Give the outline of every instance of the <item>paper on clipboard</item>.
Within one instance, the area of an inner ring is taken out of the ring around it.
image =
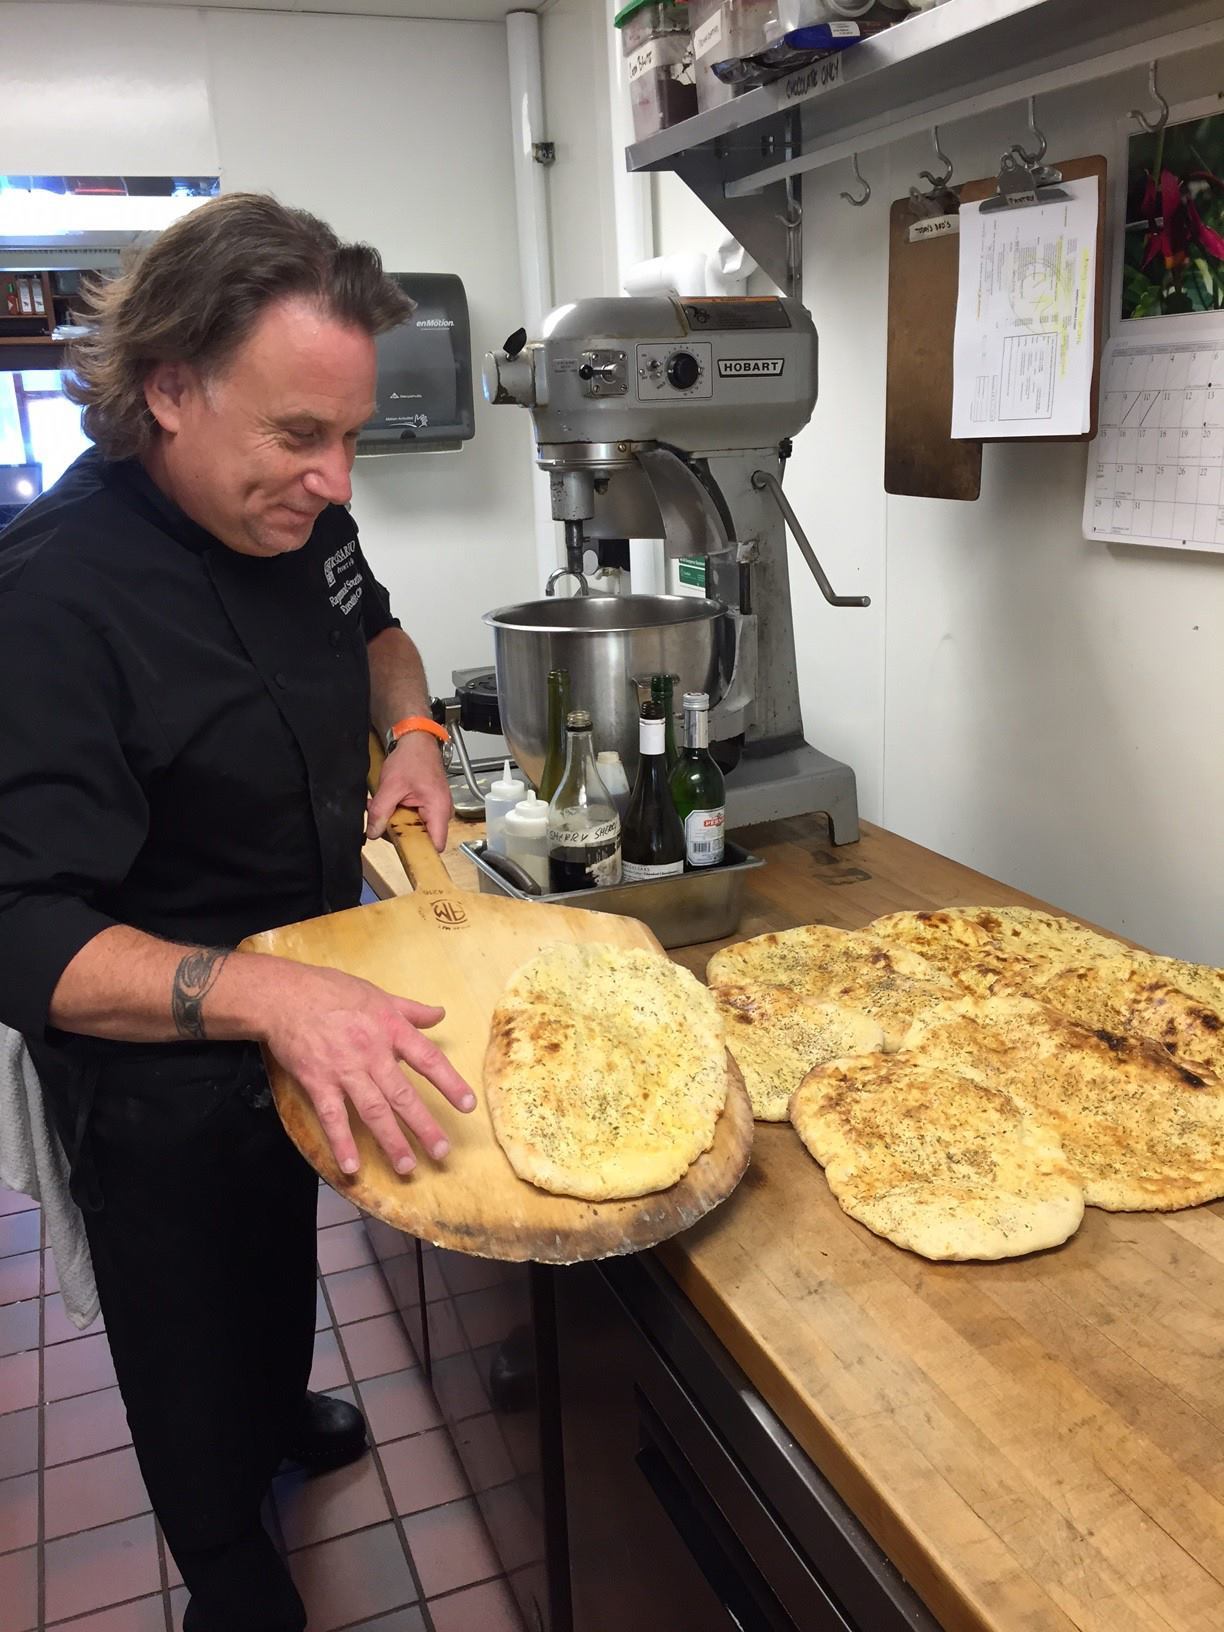
[[[979,439],[1079,436],[1091,428],[1095,322],[1096,255],[1099,191],[1095,178],[1063,183],[1067,199],[982,213],[979,203],[961,206],[959,280],[954,347],[952,437]]]

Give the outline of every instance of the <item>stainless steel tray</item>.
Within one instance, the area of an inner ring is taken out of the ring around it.
[[[729,840],[725,845],[725,860],[719,866],[687,872],[676,877],[532,897],[519,890],[494,871],[484,859],[484,841],[463,842],[460,848],[476,866],[481,893],[498,893],[519,900],[534,900],[635,917],[647,925],[666,949],[725,938],[737,930],[743,907],[743,896],[749,872],[765,863]]]

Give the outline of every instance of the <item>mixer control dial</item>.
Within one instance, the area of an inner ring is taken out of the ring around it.
[[[666,377],[670,385],[676,390],[687,391],[697,384],[701,377],[702,371],[699,361],[692,353],[685,351],[677,351],[668,358],[666,365]]]

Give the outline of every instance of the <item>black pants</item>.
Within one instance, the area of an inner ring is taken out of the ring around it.
[[[193,1599],[187,1622],[193,1632],[298,1632],[306,1623],[300,1600],[260,1523],[260,1507],[305,1397],[314,1333],[317,1181],[284,1134],[257,1063],[221,1079],[176,1082],[157,1072],[149,1080],[100,1081],[87,1143],[101,1209],[85,1215],[103,1314],[137,1456],[157,1516]]]

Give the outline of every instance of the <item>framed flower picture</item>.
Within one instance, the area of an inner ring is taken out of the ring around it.
[[[1166,125],[1152,133],[1132,129],[1127,141],[1124,221],[1121,246],[1120,319],[1124,321],[1224,313],[1224,113],[1215,99],[1196,108],[1176,109]]]

